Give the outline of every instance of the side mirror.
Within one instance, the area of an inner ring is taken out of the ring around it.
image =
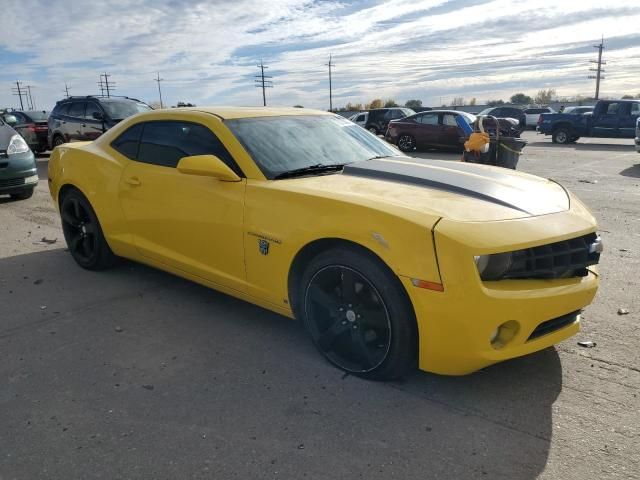
[[[177,166],[177,170],[184,174],[204,176],[214,177],[222,181],[233,182],[237,182],[242,179],[219,158],[214,155],[199,155],[195,156],[182,157]]]
[[[104,116],[102,112],[93,112],[92,116],[93,116],[94,119],[99,120],[104,120]]]
[[[3,118],[6,123],[11,126],[16,125],[18,122],[17,118],[13,115],[5,115]]]

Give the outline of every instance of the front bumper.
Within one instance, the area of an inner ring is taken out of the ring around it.
[[[598,287],[597,269],[590,267],[588,276],[565,279],[543,280],[509,280],[482,282],[472,256],[512,250],[559,241],[587,234],[595,230],[595,223],[589,213],[570,211],[556,214],[511,221],[475,223],[467,223],[442,220],[435,230],[436,249],[444,290],[440,292],[415,287],[409,278],[401,278],[414,306],[419,327],[419,366],[423,370],[441,374],[456,375],[467,374],[492,364],[538,351],[553,345],[575,334],[579,329],[579,318],[545,334],[529,339],[534,330],[542,323],[579,311],[592,302]],[[507,322],[516,326],[514,335],[502,344],[491,344],[492,335],[498,327]],[[579,205],[575,209],[585,209]]]
[[[34,153],[30,151],[20,154],[0,157],[0,194],[8,194],[17,193],[29,188],[35,187],[38,183],[36,163]]]

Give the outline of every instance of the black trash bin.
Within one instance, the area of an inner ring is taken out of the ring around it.
[[[516,169],[520,154],[522,150],[527,144],[526,140],[521,138],[509,137],[501,137],[496,141],[497,146],[492,145],[492,148],[497,148],[496,162],[495,165],[506,168]]]

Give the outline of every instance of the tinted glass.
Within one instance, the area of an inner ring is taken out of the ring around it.
[[[72,117],[84,118],[84,115],[86,102],[73,102],[69,110],[68,115]]]
[[[71,105],[70,103],[66,103],[61,105],[54,108],[54,112],[58,115],[68,115],[69,109]]]
[[[242,174],[221,142],[208,128],[201,125],[187,122],[165,121],[145,123],[137,157],[137,161],[168,167],[176,167],[181,158],[188,156],[212,154],[217,156],[238,174]]]
[[[522,115],[523,111],[518,109],[512,108],[502,108],[502,112],[501,115],[508,116],[512,116],[516,118],[517,118]]]
[[[365,120],[365,115],[363,114],[358,116],[357,115],[356,121],[361,122]]]
[[[605,113],[609,115],[615,115],[618,113],[619,105],[621,104],[617,103],[610,103],[607,107],[606,111]]]
[[[402,109],[403,114],[405,117],[408,116],[412,115],[416,113],[414,110],[410,109]]]
[[[29,111],[25,113],[35,122],[43,122],[47,120],[49,116],[49,112],[45,111]]]
[[[143,128],[142,124],[138,124],[131,127],[124,132],[111,143],[112,147],[123,155],[130,159],[135,160],[137,155],[139,142]]]
[[[95,120],[93,116],[94,113],[101,113],[102,111],[96,103],[92,102],[88,102],[86,107],[85,118]]]
[[[141,102],[137,102],[132,100],[101,100],[101,103],[107,114],[112,119],[120,120],[141,112],[151,110],[151,107]]]
[[[416,120],[420,123],[428,125],[437,125],[438,123],[438,114],[424,114],[417,117]]]
[[[224,121],[240,141],[267,178],[272,178],[281,173],[314,165],[340,165],[367,160],[376,156],[400,156],[399,151],[357,125],[337,115],[307,115],[303,116],[287,116],[246,118]]]
[[[631,109],[630,111],[631,115],[639,115],[640,113],[640,104],[638,103],[632,103],[631,105]]]
[[[24,123],[27,123],[28,121],[24,114],[23,114],[19,112],[9,112],[4,115],[5,117],[10,116],[14,116],[16,120],[15,126],[16,125]]]
[[[455,115],[451,114],[444,114],[443,117],[443,125],[448,126],[457,126],[457,123]]]

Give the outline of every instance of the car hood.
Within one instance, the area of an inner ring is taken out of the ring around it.
[[[398,157],[391,159],[377,159],[348,164],[340,174],[309,177],[275,181],[280,188],[292,189],[304,193],[328,196],[346,201],[362,203],[379,209],[410,210],[412,218],[416,212],[458,221],[492,221],[537,216],[569,210],[569,195],[562,186],[553,181],[503,168],[449,161],[416,159],[407,157]]]

